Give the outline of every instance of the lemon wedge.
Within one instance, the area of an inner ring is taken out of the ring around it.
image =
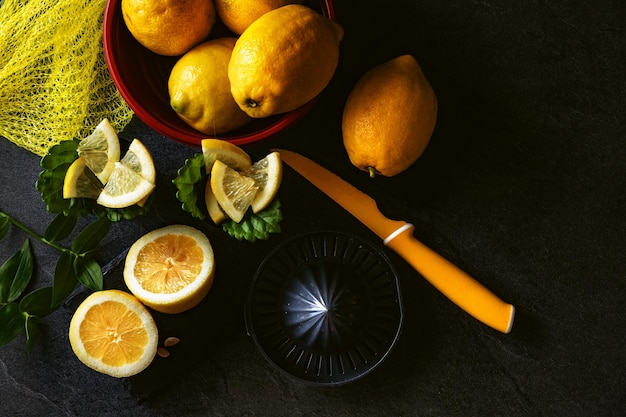
[[[276,195],[280,186],[282,179],[282,161],[278,152],[274,151],[262,159],[254,163],[245,175],[253,179],[258,187],[258,191],[251,205],[253,212],[257,213],[266,208]]]
[[[72,198],[84,198],[97,199],[103,187],[102,183],[98,179],[94,173],[88,168],[83,160],[78,157],[69,167],[64,178],[63,189],[63,198],[67,199]]]
[[[120,157],[120,145],[118,137],[113,127],[107,119],[103,119],[96,127],[92,133],[80,141],[77,148],[78,155],[85,163],[96,175],[100,181],[105,185],[114,168],[115,163],[119,161]]]
[[[221,208],[215,196],[212,191],[211,186],[211,182],[209,178],[206,183],[205,192],[205,204],[210,217],[216,225],[220,224],[220,223],[228,218],[226,214]]]
[[[153,159],[150,153],[143,143],[138,139],[134,139],[131,143],[126,153],[122,159],[121,162],[125,164],[144,178],[154,184],[156,180],[156,172]]]
[[[140,140],[135,138],[131,143],[126,153],[120,162],[125,164],[144,178],[154,184],[156,180],[156,172],[153,159],[150,152]],[[143,207],[147,201],[149,195],[136,203],[138,205]]]
[[[125,164],[120,162],[117,162],[104,188],[97,199],[97,203],[105,207],[114,208],[123,208],[136,204],[148,197],[155,187],[153,183],[147,180]]]
[[[201,144],[206,166],[206,172],[211,174],[214,161],[219,160],[234,170],[243,171],[250,169],[252,162],[250,156],[242,149],[238,146],[224,140],[208,138],[210,139],[203,139]]]
[[[218,159],[214,163],[211,172],[211,188],[219,205],[232,220],[238,223],[240,222],[254,199],[258,189],[254,179],[243,175],[228,166]]]

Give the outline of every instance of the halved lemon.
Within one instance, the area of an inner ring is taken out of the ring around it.
[[[205,204],[207,208],[210,217],[216,225],[227,219],[228,217],[224,211],[220,207],[215,196],[212,191],[211,186],[211,182],[209,178],[206,183],[205,192]]]
[[[205,162],[207,174],[211,173],[213,165],[216,160],[219,160],[231,168],[239,171],[243,171],[247,170],[251,167],[252,163],[250,156],[241,148],[225,140],[208,138],[210,139],[203,139],[201,143]]]
[[[106,183],[114,168],[115,163],[119,161],[120,157],[120,146],[118,137],[113,127],[107,119],[103,119],[96,127],[90,135],[80,141],[77,149],[79,157],[84,160],[85,164],[92,170],[103,184]]]
[[[153,159],[150,152],[140,140],[135,138],[131,143],[127,151],[121,161],[150,182],[155,183],[156,179],[156,172]]]
[[[104,188],[97,199],[97,203],[105,207],[114,208],[119,208],[128,207],[138,203],[148,196],[153,190],[155,185],[144,178],[124,163],[117,162]]]
[[[125,292],[117,290],[96,291],[86,298],[77,309],[70,322],[69,331],[69,338],[72,349],[79,360],[87,366],[99,372],[116,377],[126,377],[134,375],[144,370],[152,361],[156,354],[158,342],[158,329],[149,311],[133,296]]]
[[[209,240],[201,231],[186,225],[170,225],[150,232],[138,239],[130,248],[126,258],[124,273],[124,280],[130,291],[145,305],[163,313],[176,314],[190,309],[198,304],[208,293],[212,285],[215,271],[213,250]]]
[[[150,152],[140,140],[135,138],[131,143],[126,153],[120,162],[125,164],[144,178],[154,184],[156,180],[156,172],[153,159]],[[149,196],[149,195],[136,203],[138,206],[144,206]]]
[[[258,187],[258,191],[251,205],[253,212],[257,213],[267,207],[274,198],[280,186],[282,179],[282,161],[278,152],[274,151],[262,159],[254,163],[250,169],[245,174],[253,179]]]
[[[83,160],[78,157],[69,167],[64,178],[63,189],[63,198],[67,199],[72,198],[84,198],[97,199],[103,187],[103,185],[92,171],[88,168]]]
[[[243,175],[228,166],[220,160],[216,160],[213,165],[210,181],[212,190],[219,205],[232,220],[239,223],[250,206],[256,195],[258,187],[253,179]]]

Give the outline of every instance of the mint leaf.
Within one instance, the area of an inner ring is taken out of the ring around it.
[[[190,214],[194,217],[205,220],[207,211],[204,200],[204,189],[208,176],[206,172],[204,157],[202,153],[198,153],[193,157],[186,160],[183,166],[178,170],[176,178],[172,181],[177,188],[176,197],[182,204],[182,209]]]
[[[248,211],[240,223],[237,223],[231,220],[226,220],[222,225],[223,230],[231,236],[239,240],[246,240],[253,243],[257,240],[267,240],[272,233],[281,233],[280,224],[282,217],[281,205],[279,199],[274,199],[267,208],[256,214]]]

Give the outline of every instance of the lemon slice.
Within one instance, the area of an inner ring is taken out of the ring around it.
[[[255,182],[252,178],[242,175],[219,160],[216,160],[213,165],[210,181],[212,190],[219,205],[232,220],[239,223],[242,219],[254,198],[257,192],[258,188]]]
[[[209,178],[206,183],[205,192],[205,203],[210,217],[216,225],[227,219],[228,217],[224,211],[222,210],[213,193],[211,187],[211,182]]]
[[[149,151],[139,139],[134,139],[131,143],[126,153],[120,162],[125,164],[144,178],[154,184],[156,180],[156,172],[153,159]]]
[[[248,170],[252,164],[250,156],[241,148],[227,141],[219,139],[204,139],[201,143],[206,166],[206,172],[210,174],[215,161],[219,160],[231,168],[240,171]]]
[[[280,186],[282,179],[282,161],[278,152],[272,152],[262,159],[254,163],[250,169],[245,174],[253,179],[258,187],[258,191],[251,205],[253,212],[257,213],[267,207],[274,198]]]
[[[185,311],[197,305],[207,294],[212,286],[214,275],[214,254],[209,240],[202,232],[189,226],[181,225],[172,225],[151,231],[136,241],[130,248],[126,258],[124,273],[124,280],[130,291],[144,304],[160,312],[173,314]]]
[[[69,331],[69,338],[71,347],[78,359],[87,366],[99,372],[116,377],[128,377],[143,371],[152,361],[156,354],[158,342],[158,330],[152,317],[146,308],[136,298],[129,294],[118,290],[105,290],[92,293],[79,305],[70,322]]]
[[[128,207],[138,203],[150,195],[154,188],[154,184],[147,180],[123,163],[117,162],[104,188],[97,199],[97,203],[105,207],[114,208],[119,208]]]
[[[88,168],[83,160],[78,158],[71,164],[66,173],[63,185],[63,198],[67,199],[72,198],[84,198],[97,199],[103,187],[102,183],[98,179],[94,173]]]
[[[105,184],[113,170],[115,163],[119,161],[120,157],[120,146],[118,137],[114,129],[107,119],[103,119],[90,135],[80,141],[77,149],[79,157],[84,160],[85,164],[93,171],[101,182]]]

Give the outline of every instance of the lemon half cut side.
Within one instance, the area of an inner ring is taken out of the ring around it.
[[[69,338],[71,347],[78,359],[87,366],[99,372],[116,377],[128,377],[143,371],[153,360],[156,354],[158,342],[158,329],[150,313],[134,296],[119,290],[106,290],[94,292],[79,305],[70,322],[69,331]]]
[[[160,312],[171,314],[181,313],[194,307],[207,295],[212,285],[215,271],[213,250],[209,240],[204,233],[192,227],[184,225],[170,225],[150,232],[138,239],[130,248],[126,258],[124,273],[124,280],[130,291],[145,305]]]

